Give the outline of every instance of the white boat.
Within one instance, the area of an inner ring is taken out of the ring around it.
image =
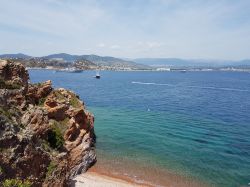
[[[95,78],[100,79],[101,76],[100,75],[99,71],[96,71],[96,75]]]

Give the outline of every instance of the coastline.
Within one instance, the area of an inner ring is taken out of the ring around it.
[[[82,69],[82,71],[97,71],[95,70],[108,71],[125,72],[180,72],[184,73],[183,70],[183,69],[163,70],[150,69],[146,70],[142,69]],[[190,69],[185,69],[185,72],[237,72],[250,73],[250,70],[248,69],[237,69],[232,68],[212,69],[202,68],[204,69],[196,68],[192,68]],[[63,70],[63,68],[56,68],[58,67],[49,68],[31,67],[26,67],[27,70],[52,70],[56,71]],[[63,71],[66,72],[68,71]]]
[[[118,187],[116,186],[123,187],[155,187],[153,186],[162,187],[166,186],[187,187],[198,187],[207,186],[200,183],[196,183],[195,181],[190,182],[183,180],[176,183],[175,179],[172,180],[172,182],[170,178],[168,183],[159,185],[160,184],[150,184],[146,182],[141,182],[139,183],[128,177],[123,176],[115,174],[113,174],[108,171],[105,172],[94,169],[90,169],[90,170],[83,174],[77,176],[74,180],[74,187],[84,187],[88,186],[95,187],[103,187],[107,186],[112,187]]]
[[[123,187],[150,187],[152,186],[144,185],[139,185],[133,182],[134,181],[127,180],[123,178],[119,178],[115,176],[109,175],[107,175],[100,173],[92,171],[89,171],[81,175],[79,175],[75,178],[75,182],[74,186],[77,187],[87,187],[85,186],[94,187],[103,187],[107,186],[112,187],[118,187],[116,186]]]
[[[76,181],[77,179],[76,187],[86,186],[87,183],[90,186],[96,187],[103,186],[122,186],[129,187],[133,186],[138,187],[138,186],[147,187],[155,187],[153,186],[162,187],[166,186],[187,187],[209,187],[210,185],[201,181],[180,174],[176,174],[170,171],[155,167],[137,164],[136,162],[130,161],[126,161],[121,159],[115,160],[117,159],[110,159],[104,158],[99,155],[96,164],[90,168],[86,173],[77,176]],[[102,181],[103,185],[100,185],[97,181]]]

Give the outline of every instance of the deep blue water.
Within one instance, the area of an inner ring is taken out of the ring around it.
[[[143,162],[165,168],[177,173],[184,174],[208,182],[212,185],[230,187],[247,185],[250,181],[250,73],[230,72],[189,72],[185,73],[173,72],[119,72],[105,71],[101,72],[102,78],[98,80],[93,78],[96,72],[90,71],[79,73],[57,73],[47,70],[30,70],[30,77],[32,82],[38,82],[50,79],[55,87],[64,87],[75,91],[84,101],[87,106],[95,115],[95,130],[98,138],[97,149],[103,152],[112,153],[112,156],[123,157],[139,162]]]

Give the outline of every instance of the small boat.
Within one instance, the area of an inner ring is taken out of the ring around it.
[[[100,77],[99,71],[97,71],[96,74],[95,78],[98,79],[100,79],[101,75]]]

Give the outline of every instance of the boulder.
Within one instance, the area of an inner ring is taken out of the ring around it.
[[[7,60],[0,60],[0,76],[4,81],[8,81],[13,84],[17,84],[26,87],[28,86],[28,82],[29,78],[28,72],[25,68],[24,66],[23,66],[19,63],[15,63],[11,61]]]

